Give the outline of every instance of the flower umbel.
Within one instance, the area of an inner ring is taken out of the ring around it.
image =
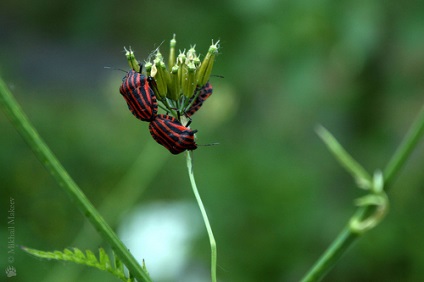
[[[212,43],[205,57],[202,62],[196,51],[195,45],[190,47],[190,49],[182,51],[176,56],[175,45],[176,47],[176,39],[174,35],[170,42],[170,50],[169,54],[168,65],[165,64],[164,57],[157,49],[152,58],[144,64],[145,71],[142,66],[136,59],[133,51],[125,49],[127,58],[130,68],[136,72],[145,74],[153,79],[151,87],[159,101],[162,103],[163,109],[171,114],[179,121],[181,116],[190,110],[190,106],[199,95],[200,91],[209,81],[216,55],[219,49],[219,41]]]
[[[149,128],[152,136],[157,142],[165,147],[173,154],[178,154],[187,150],[193,150],[197,148],[194,138],[197,131],[189,128],[193,114],[198,111],[205,101],[212,93],[212,86],[209,81],[214,61],[219,48],[218,41],[210,46],[203,62],[197,53],[194,45],[176,55],[176,41],[175,34],[170,42],[170,49],[167,67],[164,61],[164,57],[159,49],[155,50],[151,58],[144,63],[144,72],[143,65],[135,58],[134,51],[125,49],[125,54],[131,69],[123,81],[120,91],[127,102],[129,109],[135,116],[144,121],[150,122]],[[157,114],[157,107],[163,108],[167,115]],[[174,116],[169,119],[168,114]],[[155,104],[157,99],[159,103]]]

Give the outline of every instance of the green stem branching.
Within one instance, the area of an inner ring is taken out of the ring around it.
[[[347,250],[367,229],[359,233],[357,229],[353,228],[351,223],[354,221],[359,222],[366,219],[371,214],[375,211],[376,207],[371,205],[359,207],[347,225],[340,233],[328,248],[321,256],[301,280],[303,282],[307,282],[320,281],[331,269]],[[388,185],[399,172],[423,135],[424,133],[424,106],[418,116],[410,128],[408,132],[383,171],[384,184],[384,192],[387,192],[389,185]]]

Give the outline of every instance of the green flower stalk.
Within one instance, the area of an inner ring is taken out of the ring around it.
[[[196,68],[193,62],[189,62],[187,65],[187,74],[183,82],[183,94],[186,98],[190,98],[193,96],[196,86],[195,80],[196,74]]]
[[[164,70],[161,66],[161,62],[159,58],[155,58],[152,68],[151,76],[154,77],[157,87],[158,93],[154,93],[163,100],[166,96],[167,92],[167,81],[166,74],[167,76],[166,70]]]
[[[187,64],[189,61],[185,53],[181,53],[178,57],[179,73],[179,80],[181,91],[179,94],[181,97],[184,92],[184,86],[187,80],[188,72],[188,68]]]
[[[178,65],[174,65],[172,68],[171,73],[171,83],[169,88],[168,89],[170,93],[170,98],[173,100],[178,100],[180,91],[180,86],[179,75],[178,77],[180,67]]]

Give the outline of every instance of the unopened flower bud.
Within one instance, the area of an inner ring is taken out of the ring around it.
[[[135,71],[139,73],[141,72],[140,64],[136,59],[134,53],[131,49],[131,46],[128,51],[124,46],[125,54],[125,55],[128,61],[130,68]]]
[[[155,92],[156,96],[157,96],[161,99],[163,99],[166,97],[167,89],[166,83],[162,75],[161,71],[161,67],[156,65],[157,64],[153,64],[151,70],[151,75],[154,79],[156,83],[157,88]]]
[[[174,33],[173,38],[170,42],[170,50],[168,66],[169,69],[173,69],[172,68],[176,62],[176,48],[175,50],[176,42],[176,38],[175,40],[176,35]]]
[[[185,65],[186,59],[186,57],[184,53],[180,53],[177,58],[177,64],[179,67],[178,72],[179,82],[180,86],[182,86],[187,74],[187,66]]]
[[[211,45],[197,73],[197,85],[201,87],[205,85],[208,81],[210,77],[212,70],[216,54],[217,54],[219,48],[218,43],[219,45],[219,41],[215,42],[217,43]]]
[[[151,73],[152,69],[152,65],[154,65],[150,62],[146,62],[144,65],[144,67],[146,71],[147,76],[152,76]]]
[[[178,75],[179,71],[179,67],[178,65],[174,65],[172,68],[170,76],[171,78],[171,82],[169,86],[168,84],[168,90],[169,98],[170,98],[175,101],[176,101],[179,99],[180,95],[180,81]]]
[[[183,91],[184,95],[188,98],[191,98],[193,95],[196,88],[196,69],[195,65],[191,62],[187,65],[187,74],[186,78],[183,83]]]
[[[195,45],[193,46],[187,51],[187,55],[186,56],[189,61],[192,61],[196,56]]]
[[[187,58],[184,52],[183,52],[179,54],[177,58],[177,64],[180,65],[185,64],[185,62]]]
[[[199,67],[201,64],[200,58],[197,56],[193,59],[193,62],[196,68],[200,68]]]

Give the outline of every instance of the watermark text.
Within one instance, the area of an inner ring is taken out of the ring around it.
[[[15,199],[11,197],[9,199],[9,207],[7,213],[7,229],[8,233],[7,242],[7,260],[10,265],[6,267],[5,271],[7,276],[7,277],[11,277],[16,276],[16,270],[14,266],[12,264],[14,263],[15,259],[15,251],[16,247],[15,240]]]

